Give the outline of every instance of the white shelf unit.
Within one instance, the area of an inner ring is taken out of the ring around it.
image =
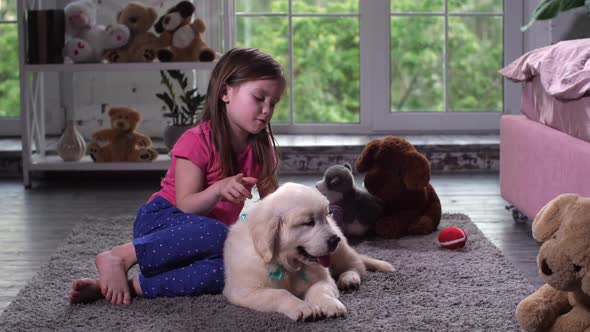
[[[151,162],[113,162],[97,163],[93,162],[89,156],[82,157],[82,160],[75,162],[68,162],[64,161],[58,156],[53,155],[47,156],[33,155],[30,166],[30,171],[122,171],[129,170],[166,171],[170,163],[170,156],[160,154],[158,158]]]
[[[77,64],[26,64],[27,50],[26,12],[30,9],[46,9],[41,5],[46,5],[47,1],[37,0],[17,0],[19,44],[20,59],[18,64],[20,69],[22,162],[23,182],[25,187],[30,188],[32,183],[32,172],[43,171],[103,171],[166,170],[171,162],[168,155],[160,154],[154,162],[124,162],[94,163],[87,155],[79,162],[65,162],[58,156],[47,154],[47,147],[45,125],[45,104],[44,74],[50,72],[60,73],[61,80],[66,82],[66,89],[76,89],[73,83],[75,72],[132,72],[169,70],[173,69],[184,70],[209,71],[213,69],[215,62],[203,63],[161,63],[157,62],[149,63],[113,63]],[[212,13],[221,6],[221,22],[218,22],[214,35],[219,36],[218,51],[231,49],[233,42],[233,24],[231,19],[233,15],[233,0],[210,0],[208,9],[203,10],[197,6],[208,6],[200,2],[194,2],[200,13]],[[67,102],[71,109],[75,107],[73,97],[69,96]],[[58,4],[66,4],[67,0],[57,0]],[[199,16],[206,19],[209,14]]]
[[[155,62],[153,63],[110,63],[88,64],[45,64],[35,65],[29,64],[25,65],[25,71],[30,73],[53,72],[114,72],[131,71],[129,72],[140,71],[171,70],[173,69],[184,70],[212,70],[216,62],[191,63],[181,62],[177,62],[163,63]]]

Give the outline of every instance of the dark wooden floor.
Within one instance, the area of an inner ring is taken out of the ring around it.
[[[18,179],[0,180],[0,301],[0,312],[4,310],[19,291],[46,262],[60,243],[68,234],[73,226],[85,215],[110,216],[125,214],[134,215],[137,209],[159,186],[159,174],[97,176],[83,173],[64,176],[50,176],[37,183],[33,190],[25,190]],[[441,175],[433,177],[433,184],[441,199],[444,212],[460,212],[469,215],[483,232],[515,265],[536,286],[542,285],[542,279],[537,275],[535,259],[539,246],[531,237],[530,224],[516,224],[512,221],[511,214],[504,208],[507,203],[500,197],[497,173],[482,175]],[[320,176],[283,176],[281,180],[298,182],[310,185],[318,180]]]

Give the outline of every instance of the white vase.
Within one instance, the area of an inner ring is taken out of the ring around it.
[[[76,127],[73,120],[68,120],[64,132],[58,141],[56,151],[61,158],[65,161],[78,161],[84,156],[86,149],[86,144],[83,137]]]

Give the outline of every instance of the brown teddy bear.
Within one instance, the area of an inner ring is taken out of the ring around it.
[[[434,189],[430,183],[430,168],[428,159],[416,150],[414,146],[404,139],[393,136],[389,136],[381,140],[373,140],[369,142],[362,152],[356,163],[357,172],[365,173],[364,183],[367,190],[383,202],[383,216],[377,222],[375,228],[376,235],[387,238],[397,238],[407,235],[422,235],[430,233],[437,229],[441,218],[441,206],[440,201]]]
[[[131,108],[123,107],[118,107],[109,109],[109,115],[111,124],[111,128],[107,129],[102,129],[93,133],[91,142],[88,148],[89,153],[92,159],[96,162],[131,161],[151,161],[156,159],[158,155],[157,151],[152,148],[152,142],[150,138],[135,131],[140,121],[141,117],[140,113]]]
[[[158,37],[153,33],[148,31],[157,19],[158,15],[154,7],[146,6],[140,3],[132,2],[122,9],[117,15],[117,23],[125,25],[129,28],[130,34],[128,43],[123,47],[108,51],[105,56],[108,61],[113,63],[120,62],[151,62],[155,59],[157,50],[160,46]]]
[[[169,9],[166,14],[159,18],[155,26],[155,30],[159,35],[160,43],[164,47],[159,49],[157,55],[160,62],[174,62],[213,61],[215,58],[215,53],[207,44],[203,39],[202,34],[206,31],[206,26],[203,20],[197,18],[191,23],[192,18],[195,11],[194,5],[188,1],[182,1],[175,6]]]
[[[538,241],[542,242],[537,259],[538,270],[546,284],[520,302],[516,310],[517,321],[522,328],[527,331],[558,331],[577,332],[590,330],[590,247],[590,198],[586,198],[573,194],[562,194],[553,199],[540,210],[533,221],[532,228],[533,237]]]

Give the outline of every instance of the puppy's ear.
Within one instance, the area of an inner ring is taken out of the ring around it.
[[[281,219],[273,214],[272,206],[266,207],[263,199],[248,215],[247,220],[250,224],[250,231],[255,249],[262,258],[265,263],[269,263],[272,259],[274,255],[274,248],[278,241]]]

